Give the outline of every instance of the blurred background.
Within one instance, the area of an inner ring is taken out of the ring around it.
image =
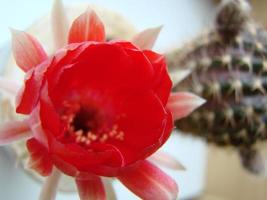
[[[221,149],[214,146],[208,145],[200,139],[195,138],[178,134],[174,134],[163,150],[170,153],[183,163],[187,170],[178,172],[163,169],[169,174],[176,179],[180,187],[180,199],[189,200],[267,200],[267,178],[254,176],[246,172],[241,166],[237,153],[231,149]],[[218,0],[150,0],[143,1],[129,0],[63,0],[66,6],[81,4],[87,5],[94,4],[116,12],[122,15],[129,23],[133,25],[133,30],[140,31],[146,28],[160,25],[164,26],[154,49],[163,53],[182,46],[187,42],[213,27],[213,23],[216,11]],[[2,69],[7,65],[14,68],[9,56],[10,50],[10,38],[9,27],[21,30],[30,30],[35,33],[37,38],[49,29],[44,26],[42,30],[37,30],[32,27],[38,19],[42,19],[49,14],[53,3],[52,0],[39,1],[33,0],[0,0],[1,5],[0,10],[0,64]],[[21,198],[29,200],[36,200],[40,190],[40,186],[39,182],[34,180],[19,167],[16,167],[16,162],[14,153],[10,148],[4,147],[0,147],[0,199],[16,200]],[[253,13],[256,19],[267,26],[265,12],[267,5],[266,0],[252,0],[254,8]],[[131,194],[117,182],[114,183],[119,200],[138,198]],[[57,200],[78,199],[77,194],[63,193],[59,193]],[[48,20],[45,24],[49,24]]]
[[[162,1],[158,0],[137,1],[133,0],[85,0],[65,0],[64,3],[69,4],[87,3],[100,5],[106,8],[111,9],[125,16],[129,22],[133,24],[138,30],[141,30],[153,26],[164,25],[164,29],[161,34],[156,48],[164,49],[171,46],[175,40],[178,45],[182,40],[187,40],[197,34],[197,32],[207,25],[210,21],[213,10],[209,0],[203,0],[197,1],[191,0],[187,1],[183,0],[166,0]],[[1,4],[0,31],[1,35],[0,40],[0,45],[7,41],[10,36],[8,27],[19,29],[25,29],[31,25],[35,21],[50,11],[53,0],[40,1],[28,0],[23,1],[17,0],[0,0]]]

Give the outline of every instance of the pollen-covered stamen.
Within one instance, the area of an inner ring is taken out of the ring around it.
[[[103,143],[107,141],[108,139],[112,139],[121,140],[121,142],[124,138],[124,132],[122,131],[117,131],[117,125],[114,125],[110,131],[106,133],[107,132],[99,133],[101,132],[96,133],[89,131],[86,133],[83,131],[81,129],[75,132],[76,140],[77,143],[81,143],[84,144],[89,145],[94,142],[98,142]]]
[[[88,146],[93,143],[103,143],[113,139],[121,141],[124,140],[124,132],[119,129],[117,124],[113,125],[109,125],[106,119],[98,110],[91,107],[84,107],[76,103],[72,104],[68,103],[63,103],[64,111],[61,118],[66,124],[66,131],[65,136],[73,139],[77,143],[83,145]]]

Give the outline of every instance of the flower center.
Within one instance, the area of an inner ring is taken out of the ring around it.
[[[97,123],[98,121],[94,119],[97,118],[95,111],[87,111],[83,108],[81,107],[79,111],[74,115],[72,120],[71,125],[75,131],[81,131],[84,133],[90,132],[91,130],[96,129],[98,124]]]
[[[100,110],[93,106],[83,106],[78,103],[73,103],[65,102],[63,112],[61,119],[65,123],[67,128],[65,133],[65,137],[70,138],[77,143],[81,145],[89,146],[93,143],[102,143],[113,140],[117,140],[121,141],[124,140],[124,132],[119,130],[118,125],[109,123],[110,120],[107,119]]]

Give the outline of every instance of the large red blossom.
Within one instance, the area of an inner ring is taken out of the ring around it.
[[[116,177],[131,190],[143,199],[174,199],[177,195],[177,187],[174,181],[158,168],[145,160],[165,143],[173,128],[173,120],[186,116],[194,109],[202,103],[196,96],[186,93],[171,94],[172,83],[168,74],[164,56],[142,48],[151,47],[159,30],[148,30],[136,36],[134,42],[137,46],[130,42],[124,41],[105,41],[105,33],[103,24],[93,11],[87,11],[74,21],[69,34],[69,44],[59,50],[53,55],[48,57],[36,39],[24,32],[13,31],[13,43],[14,55],[20,68],[26,72],[24,87],[18,92],[16,112],[30,116],[27,120],[10,125],[0,129],[0,143],[6,143],[20,137],[30,137],[26,143],[31,156],[30,166],[44,176],[50,175],[54,166],[66,174],[75,177],[81,199],[92,197],[99,199],[105,198],[103,186],[100,176]],[[29,136],[29,130],[34,134]]]
[[[30,119],[32,130],[35,136],[33,140],[37,140],[36,146],[43,145],[51,155],[51,158],[60,170],[65,171],[64,165],[56,163],[68,163],[81,172],[88,172],[106,176],[113,176],[126,167],[146,158],[158,149],[170,135],[173,126],[171,113],[165,108],[172,84],[166,70],[166,65],[163,57],[151,51],[142,51],[130,43],[117,41],[109,42],[90,42],[71,44],[62,49],[49,59],[27,72],[28,78],[18,100],[17,111],[24,114],[30,114]]]

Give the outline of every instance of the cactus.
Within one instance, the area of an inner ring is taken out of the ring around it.
[[[241,160],[246,169],[255,173],[261,173],[263,166],[262,161],[255,148],[256,144],[267,139],[267,32],[250,18],[249,13],[249,5],[247,1],[229,0],[223,2],[217,14],[214,29],[200,36],[187,45],[181,50],[171,52],[167,56],[169,66],[171,74],[179,73],[181,67],[192,69],[192,74],[183,81],[179,86],[190,90],[206,99],[207,103],[195,112],[189,117],[176,123],[177,127],[185,132],[206,138],[210,142],[222,146],[233,146],[237,148],[241,156]]]

